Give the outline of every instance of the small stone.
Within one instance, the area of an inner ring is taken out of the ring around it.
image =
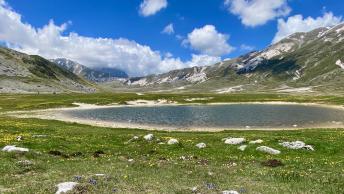
[[[56,193],[56,194],[60,194],[65,193],[73,189],[78,183],[74,182],[63,182],[65,183],[61,183],[57,185],[58,189]]]
[[[192,193],[196,193],[198,189],[197,187],[194,187],[190,190],[192,190]]]
[[[213,183],[207,183],[206,185],[207,189],[212,190],[216,188],[216,185]]]
[[[313,148],[314,147],[310,145],[306,145],[305,147],[304,145],[304,149],[312,151],[316,150]]]
[[[200,149],[206,148],[206,144],[204,143],[200,143],[196,144],[196,148],[197,147]]]
[[[95,174],[95,176],[105,176],[105,174]]]
[[[74,176],[74,180],[79,181],[82,179],[82,176],[76,175],[78,176]]]
[[[245,142],[245,138],[226,138],[224,143],[226,144],[235,145],[241,144],[241,143]]]
[[[17,136],[16,139],[18,141],[22,141],[23,139],[23,137],[21,136]]]
[[[21,166],[25,167],[33,165],[33,162],[29,160],[20,160],[22,161],[18,161],[17,164],[19,164]]]
[[[89,183],[93,185],[96,185],[97,184],[97,180],[93,179],[89,179]]]
[[[238,147],[239,150],[244,151],[245,151],[245,150],[247,147],[247,145],[242,145]]]
[[[276,155],[282,153],[278,150],[265,146],[259,146],[261,147],[257,147],[256,150],[259,151],[274,155]]]
[[[148,134],[144,136],[144,139],[148,141],[152,141],[154,137],[154,135],[152,134]]]
[[[172,145],[177,144],[180,142],[176,139],[170,139],[167,143],[168,145]]]
[[[133,162],[135,160],[131,159],[128,159],[128,162]]]
[[[226,190],[221,192],[223,193],[221,194],[238,194],[240,193],[234,190]]]
[[[264,142],[263,140],[259,139],[258,140],[250,141],[249,144],[260,144]]]

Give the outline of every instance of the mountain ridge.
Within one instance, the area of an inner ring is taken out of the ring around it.
[[[111,68],[101,68],[93,69],[85,66],[77,62],[64,58],[59,58],[55,59],[51,59],[49,60],[55,63],[61,67],[87,80],[94,82],[105,82],[120,78],[128,78],[128,75],[123,71],[117,69]]]
[[[90,83],[82,79],[76,75],[59,67],[59,66],[53,63],[48,60],[36,55],[28,55],[8,48],[0,47],[0,93],[38,93],[42,92],[46,93],[67,92],[84,92],[88,93],[96,91],[96,87]]]
[[[262,91],[267,89],[273,91],[282,88],[300,88],[305,87],[320,88],[333,87],[339,83],[344,83],[343,75],[344,61],[344,23],[331,27],[324,27],[313,30],[309,32],[297,32],[275,43],[260,51],[251,52],[233,59],[220,62],[216,64],[202,67],[194,67],[175,70],[162,74],[145,76],[145,77],[130,78],[122,84],[132,89],[146,88],[148,90],[161,90],[165,88],[174,88],[176,92],[180,87],[187,86],[190,91],[196,91],[215,92],[224,87],[230,88],[242,86],[241,91]],[[252,86],[247,87],[243,85],[255,85],[257,89]],[[165,85],[164,88],[159,86]]]

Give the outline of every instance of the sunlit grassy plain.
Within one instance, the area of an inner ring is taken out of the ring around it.
[[[33,119],[21,119],[11,118],[5,115],[0,115],[0,147],[7,145],[15,145],[31,149],[28,153],[14,153],[0,152],[0,193],[56,193],[56,184],[68,181],[77,181],[75,176],[81,176],[80,183],[71,193],[146,193],[192,193],[191,189],[196,186],[199,193],[219,193],[224,190],[236,190],[242,193],[344,193],[344,129],[309,129],[293,131],[226,131],[213,133],[209,132],[164,132],[129,129],[120,129],[104,128],[56,121]],[[201,94],[148,94],[141,96],[134,94],[70,94],[48,95],[0,95],[0,112],[49,108],[56,107],[73,106],[73,102],[100,104],[123,103],[128,100],[141,99],[167,99],[176,101],[180,103],[186,103],[185,98],[202,97],[215,97],[211,99],[200,103],[216,102],[288,101],[293,102],[310,102],[340,105],[344,105],[344,98],[332,96],[295,96],[272,94],[247,94],[225,95]],[[264,144],[282,151],[281,155],[273,156],[258,152],[254,149],[259,145],[251,145],[243,152],[237,149],[238,146],[225,145],[221,139],[227,137],[244,137],[248,140],[264,139]],[[277,144],[282,140],[289,141],[300,140],[314,146],[315,151],[297,150],[289,150]],[[177,145],[160,145],[157,140],[150,142],[143,140],[142,136],[148,133],[152,133],[164,143],[171,138],[176,138],[181,142]],[[274,168],[263,166],[261,163],[269,159],[278,159],[285,165]],[[198,149],[194,145],[201,142],[207,143],[206,149]],[[25,165],[17,162],[29,159],[33,164]],[[52,151],[59,151],[62,155],[57,157],[48,153]],[[135,134],[141,138],[136,141],[128,142]],[[99,158],[94,156],[96,151],[103,151]],[[15,140],[18,135],[23,136],[23,141]],[[94,174],[105,174],[105,176],[98,177]],[[47,137],[32,137],[39,134]],[[187,159],[181,160],[182,155]]]

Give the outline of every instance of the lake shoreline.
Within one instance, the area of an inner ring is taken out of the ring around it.
[[[146,101],[146,103],[137,103],[133,101],[128,105],[115,104],[105,105],[99,105],[80,103],[73,103],[77,107],[57,108],[29,111],[17,111],[9,112],[7,115],[20,118],[33,118],[49,120],[56,120],[71,123],[83,124],[100,127],[117,128],[124,128],[148,130],[168,131],[197,132],[218,132],[228,130],[240,130],[245,131],[249,130],[270,131],[293,130],[297,130],[311,128],[344,128],[343,122],[342,124],[335,123],[323,125],[304,127],[293,126],[289,127],[253,127],[249,126],[241,127],[232,127],[226,128],[222,127],[187,127],[183,128],[179,127],[172,127],[153,125],[147,125],[131,123],[124,123],[113,121],[92,120],[88,119],[73,117],[65,113],[65,111],[76,110],[87,110],[107,108],[126,107],[143,107],[166,106],[186,106],[209,105],[220,105],[243,104],[258,104],[281,105],[295,105],[314,106],[344,110],[343,106],[330,105],[326,104],[306,103],[276,101],[266,102],[245,102],[213,103],[189,103],[183,104],[171,102]]]

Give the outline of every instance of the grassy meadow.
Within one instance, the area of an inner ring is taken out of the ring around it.
[[[292,102],[309,102],[344,105],[344,98],[333,96],[293,96],[273,94],[238,94],[234,95],[190,94],[148,94],[141,96],[134,94],[107,94],[14,95],[0,95],[0,149],[8,144],[31,149],[26,153],[16,153],[0,152],[0,193],[55,193],[57,183],[72,181],[80,183],[69,193],[193,193],[192,188],[197,187],[195,193],[220,193],[224,190],[235,190],[241,193],[344,193],[344,129],[309,129],[289,131],[226,131],[213,133],[209,132],[173,132],[104,128],[50,120],[30,119],[19,119],[6,116],[6,111],[28,110],[70,106],[75,102],[98,104],[124,103],[128,100],[143,99],[151,100],[158,99],[167,99],[187,104],[186,98],[203,97],[215,97],[200,103],[217,102],[287,101]],[[262,144],[249,144],[245,151],[238,150],[238,145],[227,145],[221,140],[227,137],[244,137],[249,141],[259,139],[265,140]],[[290,150],[279,145],[279,141],[294,141],[299,140],[315,147],[315,151],[301,150]],[[280,150],[282,154],[272,155],[256,151],[256,146],[264,145]],[[159,144],[167,141],[171,138],[177,138],[180,143],[175,145]],[[149,133],[153,133],[155,137],[153,141],[147,142],[142,137]],[[207,143],[207,148],[199,149],[195,145],[201,142]],[[278,165],[270,164],[273,159],[279,161]],[[23,136],[22,142],[15,139],[19,136]],[[133,137],[138,135],[139,139],[130,141]]]

